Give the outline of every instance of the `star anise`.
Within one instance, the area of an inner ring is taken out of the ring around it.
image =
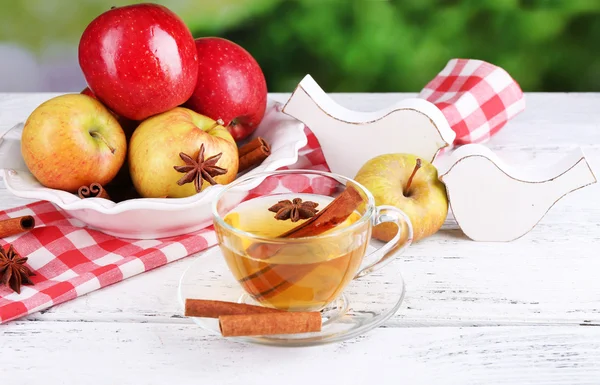
[[[0,284],[9,286],[14,291],[20,294],[21,284],[34,284],[28,277],[36,275],[24,264],[27,260],[27,257],[22,257],[17,253],[12,244],[6,252],[3,247],[0,246]]]
[[[301,198],[296,198],[292,201],[288,200],[283,200],[274,205],[269,208],[269,211],[276,212],[275,219],[280,220],[284,220],[291,219],[292,222],[296,222],[301,219],[307,219],[313,217],[318,211],[316,208],[319,204],[311,201],[303,202]]]
[[[204,156],[204,144],[202,144],[198,153],[197,160],[182,152],[179,155],[181,159],[185,162],[185,166],[174,166],[174,170],[186,174],[176,183],[181,186],[193,181],[197,193],[201,192],[203,181],[205,180],[212,185],[218,184],[213,178],[213,177],[227,173],[227,169],[216,166],[216,164],[222,156],[222,152],[206,159]]]

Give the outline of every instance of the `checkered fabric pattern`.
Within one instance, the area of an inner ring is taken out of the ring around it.
[[[203,250],[216,244],[216,235],[212,227],[190,234],[155,240],[143,240],[121,239],[82,227],[82,223],[75,219],[67,217],[64,213],[49,202],[37,202],[32,204],[0,212],[0,220],[27,215],[35,216],[36,228],[28,232],[0,240],[0,247],[7,247],[10,242],[22,256],[28,257],[27,265],[37,274],[31,278],[35,285],[22,285],[20,294],[15,293],[7,287],[0,287],[0,324],[50,307],[179,259]],[[300,152],[299,160],[292,168],[314,169],[328,171],[318,140],[310,130],[304,129],[309,142]],[[319,187],[317,180],[313,181],[301,178],[294,181],[287,178],[279,180],[283,187],[288,183],[314,184]],[[259,186],[259,188],[275,189],[277,186]]]
[[[10,242],[21,255],[28,257],[27,265],[37,274],[31,278],[33,286],[22,286],[20,294],[14,293],[8,287],[0,286],[0,321],[4,322],[44,309],[87,293],[202,250],[217,243],[214,231],[208,229],[187,235],[157,240],[133,240],[119,239],[96,231],[81,227],[79,221],[67,217],[51,203],[42,201],[0,213],[0,219],[25,215],[35,216],[37,227],[30,232],[0,240],[4,244]]]
[[[443,112],[450,126],[456,133],[455,145],[484,142],[501,129],[507,121],[525,109],[525,101],[524,96],[517,82],[503,69],[484,61],[468,59],[452,59],[440,73],[424,87],[419,96],[433,103]]]

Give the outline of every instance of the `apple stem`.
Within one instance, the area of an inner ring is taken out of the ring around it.
[[[417,158],[415,167],[414,168],[408,180],[405,190],[408,194],[408,191],[412,183],[414,177],[417,172],[421,167],[421,159],[419,158]]]
[[[213,129],[220,125],[223,126],[224,126],[224,122],[221,118],[217,119],[213,125],[207,130],[209,130]]]
[[[106,144],[106,145],[110,150],[113,155],[116,151],[116,149],[110,145],[104,137],[100,133],[96,131],[93,131],[89,134],[93,137],[99,139]]]

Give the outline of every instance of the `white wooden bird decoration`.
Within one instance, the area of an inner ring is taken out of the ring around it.
[[[391,153],[404,153],[415,154],[429,161],[434,159],[439,150],[452,144],[456,134],[449,126],[442,112],[433,104],[423,99],[412,98],[400,101],[394,105],[378,111],[368,112],[353,111],[340,106],[326,94],[309,74],[299,84],[283,108],[283,112],[305,123],[317,137],[331,171],[352,178],[363,164],[370,159],[382,154]]]
[[[438,169],[440,178],[446,186],[451,209],[458,224],[464,233],[470,238],[477,241],[511,241],[523,236],[532,229],[558,200],[571,192],[594,183],[596,179],[581,149],[577,149],[568,154],[555,164],[544,169],[531,170],[509,166],[487,147],[477,144],[469,144],[459,148],[452,153],[437,158],[434,164]]]

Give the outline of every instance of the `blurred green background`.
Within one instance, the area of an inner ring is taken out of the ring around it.
[[[246,48],[260,62],[271,92],[290,92],[305,74],[309,73],[329,92],[417,92],[453,57],[482,59],[503,67],[519,82],[525,91],[600,91],[600,0],[465,0],[461,1],[421,0],[346,0],[165,0],[156,2],[168,6],[185,20],[195,37],[214,35],[231,39]],[[92,19],[112,6],[144,2],[121,0],[0,0],[0,91],[77,91],[85,85],[77,63],[77,46],[80,35]]]

